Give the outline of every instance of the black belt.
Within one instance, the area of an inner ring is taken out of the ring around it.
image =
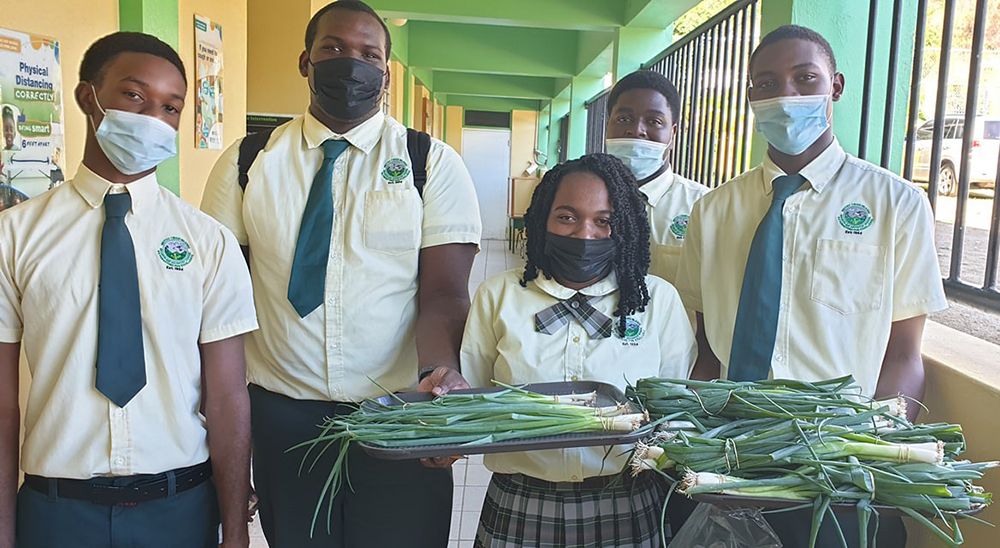
[[[210,460],[200,464],[159,474],[124,477],[99,477],[86,480],[47,478],[39,476],[25,475],[24,482],[25,486],[46,495],[51,496],[88,501],[97,504],[112,506],[135,504],[165,498],[201,485],[213,475]],[[114,485],[123,481],[126,485]]]
[[[581,490],[585,491],[596,490],[603,490],[612,486],[620,486],[631,489],[635,484],[644,482],[652,478],[652,474],[644,472],[635,477],[627,473],[618,473],[610,475],[588,477],[576,482],[552,482],[523,474],[493,474],[509,478],[509,480],[541,490],[549,491],[564,490]]]

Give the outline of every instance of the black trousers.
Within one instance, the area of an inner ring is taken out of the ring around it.
[[[70,547],[93,548],[217,548],[219,540],[219,514],[214,484],[209,480],[189,490],[165,498],[139,503],[133,506],[109,506],[47,494],[22,486],[17,497],[16,548],[66,548]],[[129,485],[127,478],[109,478],[108,483],[115,485]]]
[[[252,419],[254,485],[258,494],[261,524],[270,548],[354,548],[375,547],[444,548],[448,544],[453,494],[451,470],[425,468],[417,461],[391,461],[375,459],[354,445],[350,447],[347,463],[350,485],[345,484],[335,499],[327,529],[327,502],[323,503],[312,538],[310,527],[319,497],[338,452],[337,446],[330,447],[310,473],[306,467],[300,476],[299,468],[306,450],[285,451],[293,446],[318,436],[324,418],[353,411],[353,406],[334,402],[295,400],[250,384]]]

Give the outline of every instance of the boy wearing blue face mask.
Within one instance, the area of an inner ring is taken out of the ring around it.
[[[323,512],[311,536],[314,510],[326,476],[299,472],[303,453],[286,450],[318,435],[323,418],[352,411],[356,403],[392,391],[419,390],[439,395],[467,385],[458,368],[458,353],[469,304],[468,280],[482,228],[473,183],[459,155],[445,143],[408,129],[381,111],[388,84],[391,35],[380,15],[359,0],[339,0],[318,10],[307,25],[298,67],[311,94],[307,112],[253,143],[260,135],[248,137],[224,152],[209,177],[201,208],[230,228],[248,253],[261,329],[249,338],[247,356],[253,418],[254,474],[264,532],[271,548],[382,546],[439,547],[448,543],[453,495],[449,458],[422,462],[378,460],[353,446],[348,457],[353,489],[342,489],[334,500],[328,525]],[[337,452],[327,451],[315,470],[331,467]]]
[[[70,546],[107,547],[128,545],[218,547],[221,517],[224,547],[248,547],[247,504],[249,495],[250,405],[246,386],[242,335],[257,328],[249,277],[237,241],[225,227],[185,203],[157,183],[155,168],[173,155],[187,84],[183,65],[175,50],[151,35],[121,32],[100,39],[85,52],[74,97],[89,121],[83,163],[73,180],[0,214],[0,227],[8,237],[0,256],[0,547],[38,548]],[[18,493],[18,357],[22,346],[31,377],[20,466],[25,482]]]
[[[647,276],[649,231],[643,201],[626,166],[608,154],[591,154],[559,165],[547,172],[535,190],[526,216],[527,267],[502,273],[484,282],[475,296],[462,344],[462,370],[473,386],[490,386],[493,380],[509,384],[561,381],[597,380],[625,388],[626,381],[651,376],[686,377],[693,361],[694,339],[688,318],[675,289],[657,277]],[[629,451],[624,447],[590,447],[485,456],[485,465],[494,472],[483,507],[475,546],[490,547],[552,547],[623,546],[646,548],[660,547],[661,513],[665,491],[650,470],[633,476],[620,475]]]
[[[765,36],[750,59],[750,101],[757,127],[770,145],[763,164],[718,188],[694,206],[677,286],[687,306],[698,311],[699,355],[693,377],[705,379],[760,380],[768,377],[818,380],[852,374],[869,397],[884,398],[902,394],[920,400],[925,378],[919,345],[926,315],[947,307],[934,246],[932,214],[920,190],[887,171],[845,153],[831,129],[832,105],[844,93],[845,85],[828,42],[815,32],[799,26],[784,26]],[[779,514],[769,519],[785,546],[806,546],[811,520],[802,514]],[[878,526],[879,545],[904,546],[906,537],[900,520],[883,517]],[[839,538],[828,517],[820,531],[820,546],[840,546]],[[851,546],[858,542],[856,518],[845,514],[839,521]],[[911,420],[919,408],[911,406]]]
[[[650,273],[674,283],[678,267],[681,250],[686,236],[690,212],[694,203],[711,189],[681,176],[671,170],[670,158],[676,138],[680,109],[680,98],[673,84],[661,74],[647,70],[640,70],[625,76],[611,90],[608,101],[608,117],[606,129],[606,148],[608,153],[617,157],[631,170],[636,179],[645,201],[650,225]]]

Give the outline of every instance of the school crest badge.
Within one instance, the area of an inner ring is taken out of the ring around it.
[[[866,205],[858,203],[851,203],[843,207],[841,214],[837,218],[840,225],[850,234],[860,234],[872,225],[874,221],[871,211]]]
[[[689,221],[689,215],[681,214],[674,217],[669,228],[670,231],[677,239],[682,240],[686,237]]]
[[[410,169],[406,161],[400,158],[393,158],[386,161],[381,172],[381,176],[390,184],[399,183],[405,180],[410,173]]]
[[[183,239],[179,237],[168,237],[162,241],[158,252],[158,256],[168,269],[175,270],[183,270],[185,266],[191,263],[193,259],[193,253],[189,244]]]
[[[639,340],[643,338],[645,331],[641,323],[637,320],[631,317],[627,317],[625,323],[625,329],[624,334],[619,334],[617,320],[615,323],[614,330],[614,334],[623,341],[623,344],[632,345],[637,345]]]

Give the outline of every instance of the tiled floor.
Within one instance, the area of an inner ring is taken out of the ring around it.
[[[455,487],[453,501],[450,540],[447,548],[471,548],[478,524],[479,516],[491,474],[485,467],[481,455],[473,455],[456,463],[453,468]],[[487,278],[506,270],[522,266],[523,260],[508,251],[506,240],[485,240],[482,244],[481,252],[477,255],[470,277],[470,295],[474,294],[479,285]],[[267,543],[256,521],[251,527],[251,548],[267,548]]]

